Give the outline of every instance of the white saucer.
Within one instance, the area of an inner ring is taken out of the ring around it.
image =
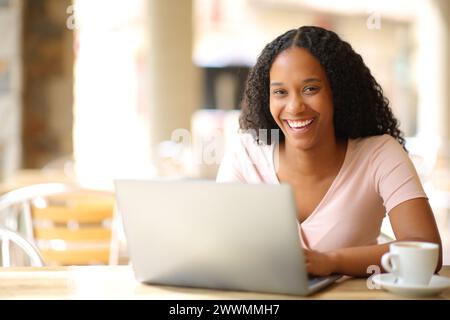
[[[374,283],[379,285],[383,288],[393,293],[405,296],[415,297],[424,296],[434,296],[440,293],[446,289],[450,287],[450,278],[434,275],[433,276],[429,284],[430,285],[413,285],[399,284],[394,282],[395,278],[393,274],[389,273],[385,273],[381,274],[373,275],[372,279]]]

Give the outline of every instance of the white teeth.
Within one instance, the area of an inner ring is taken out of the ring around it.
[[[301,128],[306,126],[312,123],[314,119],[309,119],[311,120],[299,121],[291,120],[287,120],[288,123],[290,127],[295,128]]]

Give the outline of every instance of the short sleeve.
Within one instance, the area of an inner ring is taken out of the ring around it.
[[[373,149],[371,165],[373,170],[375,187],[382,198],[387,214],[396,206],[405,201],[416,198],[427,198],[420,181],[414,166],[411,160],[399,142],[389,135],[382,135],[377,141]]]

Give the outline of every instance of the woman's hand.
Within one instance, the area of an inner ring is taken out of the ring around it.
[[[304,249],[304,253],[306,265],[308,273],[318,276],[327,276],[336,271],[337,257],[334,253],[324,253],[312,250]]]

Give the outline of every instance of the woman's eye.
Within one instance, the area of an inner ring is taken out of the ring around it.
[[[278,95],[282,95],[286,93],[286,91],[282,89],[275,89],[274,91],[273,89],[273,94]]]
[[[310,87],[312,86],[304,88],[303,92],[307,94],[312,94],[316,92],[316,90],[317,92],[319,88],[317,87]]]

